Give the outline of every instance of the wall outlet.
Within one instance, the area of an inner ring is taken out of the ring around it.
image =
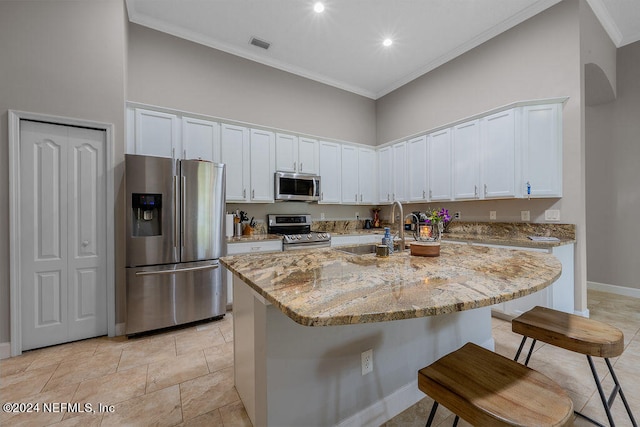
[[[521,211],[521,220],[524,221],[530,221],[530,211]]]
[[[363,376],[373,371],[373,358],[372,349],[370,349],[366,351],[361,353],[361,366],[362,374]]]
[[[355,212],[355,217],[357,221],[359,218],[359,212]]]
[[[496,211],[490,211],[489,214],[489,219],[492,220],[496,220]]]
[[[325,214],[326,213],[322,212],[320,214],[320,219],[323,220],[325,219]]]
[[[458,211],[454,213],[454,218],[457,219],[461,219],[461,213]]]
[[[545,220],[548,221],[560,221],[560,210],[545,210]]]

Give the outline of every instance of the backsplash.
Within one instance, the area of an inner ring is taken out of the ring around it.
[[[561,239],[566,239],[575,240],[575,224],[541,223],[503,222],[475,222],[453,221],[449,227],[448,235],[480,236],[502,238],[509,238],[524,237],[532,235],[539,236],[552,236]],[[364,220],[357,220],[341,220],[313,221],[312,228],[313,231],[334,233],[339,234],[360,233],[364,231]],[[389,224],[383,224],[383,226],[389,226]],[[398,227],[394,224],[392,228]],[[373,231],[377,229],[370,229]]]

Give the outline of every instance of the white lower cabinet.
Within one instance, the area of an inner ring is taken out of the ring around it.
[[[283,246],[282,240],[264,240],[260,241],[241,242],[233,243],[227,243],[227,255],[229,256],[233,255],[268,252],[280,252],[283,250]],[[224,273],[223,277],[225,278],[227,290],[227,307],[231,306],[233,302],[233,288],[232,284],[233,280],[233,274],[224,267]]]
[[[574,244],[569,244],[546,249],[474,243],[470,243],[473,245],[504,248],[508,249],[551,253],[556,256],[562,265],[562,272],[559,278],[550,286],[542,290],[526,296],[492,306],[492,311],[509,318],[514,318],[529,310],[537,305],[569,313],[574,313]]]

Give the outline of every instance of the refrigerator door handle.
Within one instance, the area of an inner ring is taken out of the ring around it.
[[[181,216],[181,227],[182,225],[181,234],[183,237],[183,241],[180,248],[184,248],[184,236],[186,236],[186,196],[187,198],[186,191],[186,177],[182,175],[182,191],[181,195],[182,199]],[[181,258],[182,256],[182,249],[181,251]]]
[[[173,196],[174,228],[173,226],[174,234],[174,242],[173,247],[176,248],[178,247],[179,237],[179,226],[178,205],[177,207],[179,194],[178,193],[178,176],[173,176]]]
[[[139,271],[135,273],[136,276],[157,275],[166,274],[170,274],[186,272],[197,271],[211,269],[215,269],[219,267],[216,263],[211,265],[185,268],[181,269],[171,270],[149,271]]]

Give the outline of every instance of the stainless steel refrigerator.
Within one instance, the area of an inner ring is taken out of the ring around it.
[[[226,310],[226,289],[223,285],[221,268],[218,260],[223,250],[225,195],[225,165],[199,160],[184,160],[136,155],[125,155],[126,194],[126,236],[126,334],[133,334],[224,315]]]

